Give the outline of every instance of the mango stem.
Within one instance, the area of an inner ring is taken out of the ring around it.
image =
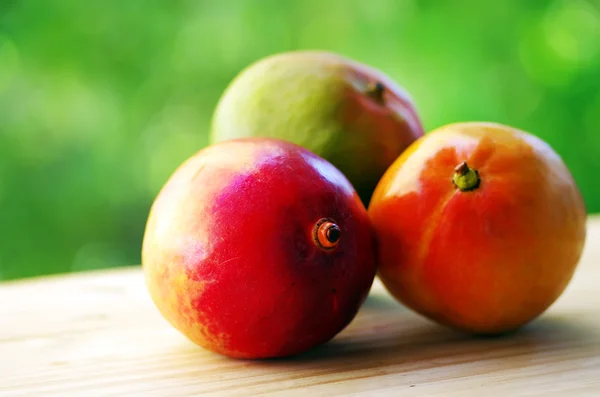
[[[381,82],[377,81],[377,82],[369,84],[366,89],[366,95],[367,95],[378,103],[382,105],[386,104],[385,103],[384,92],[385,94],[385,87]]]
[[[460,190],[464,192],[473,190],[477,188],[480,184],[480,178],[478,172],[467,165],[466,161],[464,161],[454,168],[453,184]]]

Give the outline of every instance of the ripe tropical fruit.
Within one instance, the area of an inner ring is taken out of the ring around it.
[[[280,138],[301,145],[329,161],[344,173],[356,189],[366,206],[377,183],[385,171],[404,149],[424,133],[412,100],[406,92],[386,75],[373,68],[333,53],[318,51],[295,51],[271,56],[254,63],[241,72],[230,84],[219,101],[212,118],[211,143],[234,138],[259,136]]]
[[[218,353],[238,358],[263,358],[291,355],[305,351],[332,338],[352,320],[368,293],[375,276],[374,236],[366,210],[348,180],[327,161],[292,143],[273,139],[248,138],[228,141],[205,148],[183,163],[170,178],[157,197],[151,209],[143,241],[142,259],[147,287],[157,307],[171,324],[195,343]]]
[[[491,334],[514,330],[544,312],[561,294],[571,279],[583,249],[586,232],[586,210],[580,193],[567,167],[549,145],[532,135],[504,125],[472,122],[452,124],[435,130],[419,140],[404,152],[385,174],[374,193],[369,212],[377,234],[380,259],[379,276],[389,291],[400,301],[417,312],[447,326],[475,333]]]

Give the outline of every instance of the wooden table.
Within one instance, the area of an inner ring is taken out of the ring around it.
[[[245,361],[230,359],[205,351],[194,345],[173,329],[158,313],[147,294],[139,267],[42,278],[0,284],[0,396],[178,396],[208,394],[231,395],[281,394],[290,395],[367,395],[510,396],[529,395],[552,396],[600,396],[600,217],[590,220],[585,253],[574,279],[562,298],[543,316],[514,335],[494,338],[473,338],[437,326],[404,309],[387,295],[378,282],[356,320],[331,342],[308,353],[292,359]]]

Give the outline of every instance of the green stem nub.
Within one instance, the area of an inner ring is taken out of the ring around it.
[[[454,168],[453,184],[460,190],[464,192],[473,190],[477,188],[480,184],[480,178],[478,172],[467,165],[466,160]]]
[[[384,92],[385,94],[385,87],[381,82],[377,81],[378,82],[371,83],[367,86],[366,90],[366,94],[371,98],[377,102],[379,104],[384,105],[385,103]]]

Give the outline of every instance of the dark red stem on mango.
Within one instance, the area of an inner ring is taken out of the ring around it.
[[[377,81],[378,82],[371,83],[367,86],[366,93],[369,97],[376,101],[378,104],[383,105],[385,104],[385,100],[384,95],[385,91],[385,87],[381,82]]]

